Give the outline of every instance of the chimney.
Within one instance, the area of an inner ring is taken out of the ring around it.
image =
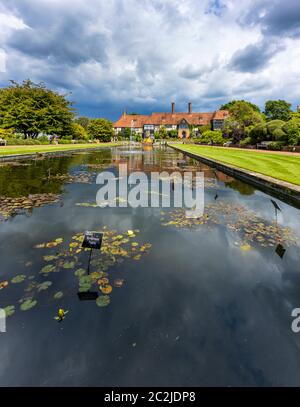
[[[192,113],[192,104],[190,101],[188,104],[188,113]]]
[[[171,109],[173,115],[175,111],[175,104],[173,101],[171,105],[172,108]]]

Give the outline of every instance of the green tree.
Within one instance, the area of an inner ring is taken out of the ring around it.
[[[94,138],[99,140],[103,142],[110,142],[114,134],[113,125],[111,121],[101,118],[97,118],[99,119],[92,119],[89,124],[88,127],[88,134],[90,138]]]
[[[14,81],[11,81],[11,85],[5,88],[0,89],[0,127],[7,129],[14,129],[18,133],[22,133],[26,139],[27,137],[36,138],[40,133],[55,134],[60,136],[71,133],[72,129],[72,122],[73,114],[72,103],[67,100],[64,96],[46,88],[43,83],[36,84],[29,80],[24,80],[21,85]]]
[[[245,137],[248,133],[246,129],[250,126],[254,126],[258,124],[263,123],[263,119],[261,114],[257,110],[253,108],[249,102],[241,101],[234,101],[228,108],[230,115],[225,121],[224,126],[224,133],[231,137],[238,142]]]
[[[77,140],[88,140],[88,136],[87,132],[82,125],[79,124],[75,122],[73,123],[72,124],[72,129],[73,129],[72,133],[72,137]]]
[[[158,131],[157,133],[158,137],[156,138],[161,139],[166,139],[168,135],[168,133],[165,126],[161,126]]]
[[[276,120],[274,119],[282,120],[286,121],[290,119],[292,113],[291,108],[291,104],[283,100],[268,100],[265,104],[265,114],[268,120]]]
[[[252,103],[248,101],[242,100],[234,100],[229,102],[225,104],[224,104],[219,108],[222,110],[228,110],[230,111],[235,105],[240,103],[241,102],[244,104],[248,105],[251,109],[255,111],[260,113],[260,109],[257,105]]]
[[[74,122],[80,125],[87,131],[88,126],[90,121],[90,118],[83,116],[79,116],[81,117],[77,117],[74,121],[76,121]]]
[[[130,128],[125,128],[122,132],[122,134],[125,139],[129,140],[132,133]]]
[[[298,120],[297,116],[294,116],[294,117],[283,125],[282,130],[287,134],[288,138],[288,144],[291,145],[295,146],[296,145],[300,145],[300,117]]]

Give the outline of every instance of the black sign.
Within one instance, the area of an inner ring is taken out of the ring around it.
[[[85,231],[84,239],[82,245],[83,248],[88,248],[93,249],[100,250],[102,242],[103,234],[104,233],[99,232],[95,232],[87,231],[86,233]]]
[[[286,250],[283,246],[282,244],[278,244],[275,251],[281,259],[282,258],[283,258],[286,251]]]

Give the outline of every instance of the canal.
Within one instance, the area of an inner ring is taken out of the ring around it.
[[[56,157],[38,157],[34,159],[0,164],[0,307],[6,311],[6,333],[0,333],[0,386],[275,386],[300,385],[300,334],[292,331],[292,310],[300,307],[300,214],[299,209],[166,147],[148,150],[125,146],[90,152],[75,152]],[[128,163],[129,172],[142,171],[149,175],[154,171],[203,172],[205,181],[205,214],[198,219],[187,219],[182,208],[156,208],[106,207],[96,206],[97,174],[110,170],[119,183],[118,165]],[[87,269],[89,252],[81,248],[83,233],[88,230],[105,232],[101,251],[93,251],[89,275]],[[62,322],[56,320],[59,308],[67,312]],[[274,201],[280,209],[275,210]]]

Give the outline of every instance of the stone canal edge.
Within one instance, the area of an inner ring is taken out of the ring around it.
[[[171,144],[166,144],[171,148],[185,155],[219,170],[238,179],[254,186],[258,189],[284,201],[300,209],[300,186],[299,186],[283,181],[258,173],[250,171],[214,160],[200,155],[185,151]]]

